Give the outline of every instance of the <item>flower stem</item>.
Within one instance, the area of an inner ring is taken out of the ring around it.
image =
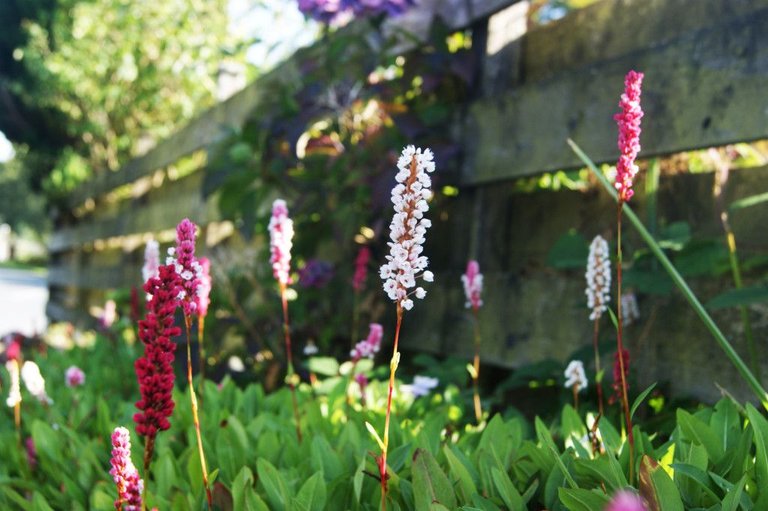
[[[473,366],[474,370],[472,375],[474,391],[474,409],[477,423],[480,423],[482,416],[482,409],[479,391],[480,354],[480,348],[481,340],[479,328],[479,317],[477,307],[473,307],[474,319],[474,337],[475,353]]]
[[[190,342],[191,320],[191,316],[185,315],[185,321],[187,341],[186,345],[187,351],[187,377],[190,396],[191,407],[197,442],[198,451],[201,465],[202,477],[209,509],[213,510],[212,496],[209,485],[208,478],[208,472],[202,442],[200,423],[198,413],[198,404],[193,384],[192,373],[192,362]]]
[[[720,330],[709,314],[655,240],[629,206],[625,206],[624,212],[653,253],[668,273],[673,281],[713,336],[718,344],[746,382],[751,388],[763,407],[768,411],[768,394],[746,364]],[[616,192],[612,185],[586,154],[569,138],[568,143],[579,158],[584,162],[614,199],[619,200]]]
[[[198,348],[199,370],[199,386],[200,400],[202,403],[205,381],[205,374],[206,358],[204,346],[204,330],[205,316],[198,315]]]
[[[287,290],[286,285],[281,283],[280,288],[283,317],[283,328],[287,361],[287,374],[286,378],[291,392],[292,402],[296,427],[296,431],[298,442],[302,443],[302,435],[300,425],[300,418],[298,404],[295,387],[295,377],[292,357],[292,353],[290,333],[290,324],[289,320],[287,299],[286,292]]]
[[[626,377],[626,371],[624,363],[623,330],[623,320],[621,308],[622,276],[622,259],[621,236],[623,200],[619,200],[617,208],[617,339],[618,357],[621,376],[622,397],[622,401],[628,437],[629,449],[629,481],[633,481],[634,469],[634,443],[633,430],[628,400],[628,393]]]
[[[604,413],[603,404],[603,395],[602,382],[600,376],[600,371],[601,371],[599,350],[598,346],[599,326],[599,318],[595,318],[594,322],[593,341],[593,345],[595,357],[595,363],[596,385],[598,396],[598,406],[599,414],[596,423]]]
[[[399,335],[402,322],[403,310],[401,304],[397,303],[397,319],[392,358],[390,364],[390,372],[384,432],[382,454],[379,463],[380,478],[382,495],[381,498],[381,509],[386,511],[386,501],[387,483],[388,477],[386,468],[387,464],[387,456],[389,441],[389,431],[393,391],[395,380],[395,375],[399,361],[398,342],[399,344]]]

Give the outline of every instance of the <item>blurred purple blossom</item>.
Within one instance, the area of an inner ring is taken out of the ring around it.
[[[298,0],[299,11],[321,22],[332,24],[349,17],[352,15],[360,17],[371,17],[380,15],[395,16],[400,15],[415,4],[415,0]]]
[[[327,285],[333,277],[334,273],[333,266],[330,262],[318,259],[310,259],[299,271],[299,283],[302,287],[307,288],[313,287],[317,288],[321,288]]]

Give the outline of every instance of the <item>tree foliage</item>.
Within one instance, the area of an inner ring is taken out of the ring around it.
[[[0,32],[14,33],[0,42],[3,66],[0,78],[0,128],[15,142],[29,145],[29,164],[33,182],[54,197],[66,192],[93,172],[116,169],[130,158],[145,151],[216,100],[217,79],[222,63],[228,60],[242,61],[244,48],[239,40],[228,33],[227,0],[178,0],[158,2],[133,2],[126,0],[61,0],[57,2],[32,2],[38,9],[27,8],[24,1],[18,0],[3,8],[16,15],[3,17]],[[36,118],[41,122],[30,126],[28,120]]]

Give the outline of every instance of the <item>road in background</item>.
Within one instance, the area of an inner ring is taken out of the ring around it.
[[[29,336],[43,331],[47,324],[47,319],[45,315],[45,307],[48,300],[48,291],[45,275],[26,270],[8,269],[0,268],[0,336],[13,331],[19,332]]]

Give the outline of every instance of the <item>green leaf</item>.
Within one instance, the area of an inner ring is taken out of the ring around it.
[[[677,421],[683,436],[696,444],[701,445],[706,449],[709,459],[714,463],[718,463],[722,458],[724,454],[723,448],[721,443],[714,431],[705,422],[682,409],[677,409]]]
[[[715,309],[730,307],[745,306],[768,301],[768,287],[763,285],[757,285],[728,290],[714,297],[706,303],[708,308]]]
[[[692,465],[684,463],[673,463],[672,467],[675,471],[676,478],[682,476],[690,478],[705,496],[708,500],[707,504],[712,505],[720,500],[717,496],[712,487],[712,482],[708,474],[704,471]]]
[[[338,454],[334,451],[326,438],[322,436],[315,436],[312,442],[311,450],[312,452],[312,465],[323,472],[326,479],[331,480],[335,479],[343,474],[344,468]]]
[[[639,395],[637,397],[634,401],[631,407],[630,412],[630,417],[634,417],[636,411],[645,399],[655,387],[657,383],[655,381]]]
[[[768,421],[756,410],[752,404],[748,403],[746,407],[746,412],[754,432],[754,442],[756,449],[755,462],[755,472],[756,486],[758,489],[758,495],[755,504],[755,509],[768,509]]]
[[[589,252],[589,244],[582,234],[574,229],[572,229],[558,239],[548,253],[546,261],[548,265],[558,269],[564,269],[585,268]]]
[[[495,486],[505,505],[511,510],[525,510],[525,504],[520,494],[512,483],[508,475],[495,467],[491,469],[492,478]]]
[[[589,511],[602,510],[609,501],[609,498],[603,493],[596,490],[592,490],[567,488],[558,488],[558,497],[565,507],[570,511]]]
[[[473,494],[477,493],[477,489],[475,481],[465,465],[459,459],[453,451],[455,446],[444,445],[443,452],[449,464],[450,472],[454,479],[458,479],[462,502],[468,502]]]
[[[269,511],[268,506],[255,491],[253,475],[249,467],[244,466],[240,471],[235,478],[232,486],[233,510],[256,511]]]
[[[315,373],[326,376],[335,376],[339,374],[339,363],[334,357],[311,357],[307,363],[309,370]]]
[[[54,511],[52,507],[48,503],[44,496],[39,492],[34,492],[32,499],[32,511]]]
[[[729,212],[730,212],[760,204],[768,200],[768,193],[759,194],[737,200],[731,203],[728,208]]]
[[[451,483],[434,458],[429,452],[423,449],[417,449],[414,454],[412,467],[413,477],[413,486],[416,511],[429,511],[434,509],[433,504],[439,503],[450,509],[455,509],[457,505],[456,497]]]
[[[747,475],[745,474],[733,488],[728,491],[722,502],[722,511],[737,511],[740,504],[746,509],[742,500],[743,491],[746,483]]]
[[[650,511],[684,511],[683,503],[679,492],[676,485],[661,466],[654,460],[647,456],[642,456],[639,477],[640,492],[644,499],[650,506]]]
[[[300,510],[305,511],[323,511],[326,501],[326,487],[322,472],[316,472],[303,484],[297,495],[293,500]]]
[[[272,509],[286,509],[289,503],[290,492],[286,482],[283,476],[270,462],[263,458],[259,458],[257,462],[257,470],[259,481],[264,487],[269,502]]]

